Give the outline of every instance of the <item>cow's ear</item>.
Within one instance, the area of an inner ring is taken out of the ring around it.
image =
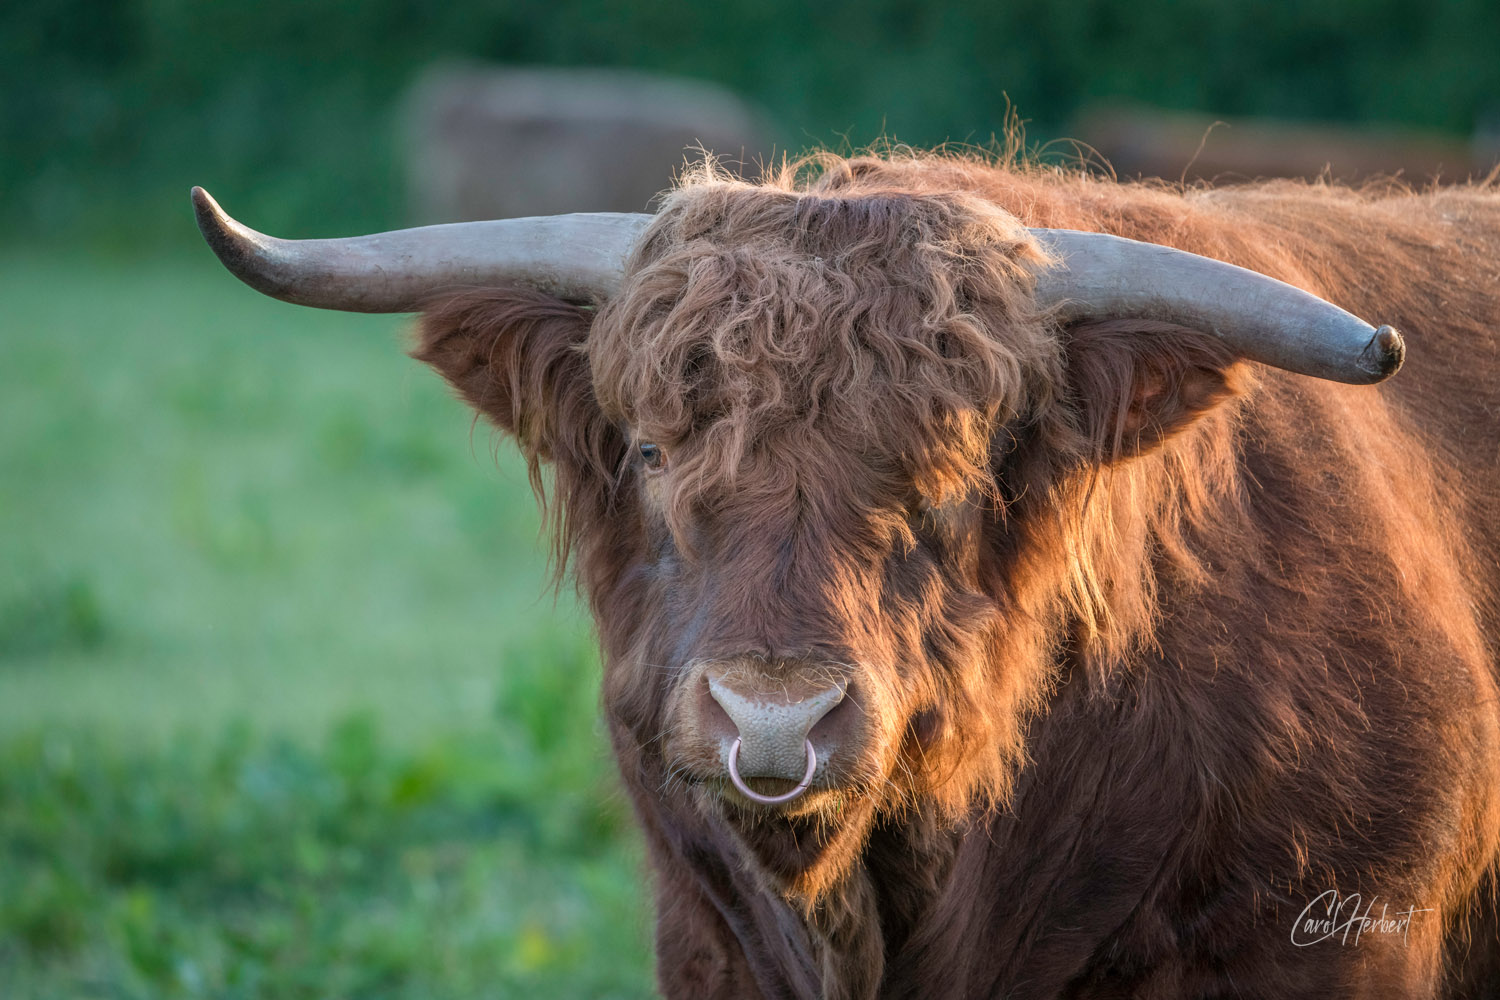
[[[582,351],[594,313],[528,288],[471,289],[434,300],[424,311],[418,327],[418,342],[411,356],[432,366],[481,414],[515,437],[535,472],[536,465],[573,451],[598,452],[601,433],[608,428],[594,398],[588,362]]]
[[[1215,336],[1171,324],[1121,320],[1078,323],[1067,331],[1067,365],[1070,396],[1079,412],[1083,431],[1092,445],[1096,459],[1106,462],[1148,453],[1169,441],[1203,415],[1244,389],[1245,374],[1232,352]]]

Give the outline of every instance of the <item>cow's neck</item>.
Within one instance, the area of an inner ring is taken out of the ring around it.
[[[779,950],[775,957],[782,961],[799,957],[810,964],[810,969],[779,969],[773,979],[794,983],[801,973],[820,983],[819,995],[834,1000],[862,1000],[880,995],[891,957],[902,953],[944,894],[950,891],[949,875],[969,824],[955,825],[910,812],[899,821],[880,822],[872,831],[861,860],[842,879],[810,905],[801,900],[777,898],[774,907],[760,909],[752,936],[759,940],[786,930],[789,921],[799,929],[805,948]]]
[[[1107,941],[1140,905],[1163,861],[1154,843],[1098,843],[1079,818],[1104,799],[1116,763],[1103,753],[1081,768],[1070,766],[1057,755],[1056,732],[1084,727],[1106,733],[1117,711],[1098,698],[1083,665],[1067,657],[1057,667],[1046,709],[1030,720],[1028,746],[1041,757],[1018,776],[1014,799],[1003,808],[979,807],[960,822],[916,810],[874,826],[856,868],[809,912],[790,906],[802,926],[824,997],[926,996],[955,998],[1001,992],[1042,977],[1058,989],[1090,970]],[[1067,873],[1047,866],[1079,855],[1120,861],[1118,871],[1138,874],[1089,889],[1088,909],[1114,918],[1094,927],[1076,919],[1076,900],[1046,889],[1067,881]],[[1057,856],[1036,855],[1037,844],[1057,848]],[[1044,932],[1059,926],[1070,929],[1066,936]]]

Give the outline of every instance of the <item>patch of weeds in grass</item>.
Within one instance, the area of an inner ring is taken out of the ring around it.
[[[96,591],[88,579],[79,574],[62,579],[39,581],[18,593],[0,595],[0,663],[9,658],[97,648],[105,639],[107,630],[105,615]]]
[[[598,664],[587,641],[564,636],[572,609],[546,614],[535,508],[517,455],[400,353],[396,322],[293,309],[249,296],[226,302],[226,277],[209,258],[110,261],[26,250],[5,257],[0,284],[16,336],[0,337],[0,505],[7,530],[0,532],[0,1000],[38,998],[587,997],[647,995],[650,959],[638,851],[597,720]],[[453,693],[489,690],[494,648],[506,648],[495,707]]]
[[[186,737],[160,751],[125,750],[79,734],[37,733],[0,742],[0,995],[12,998],[105,995],[123,997],[378,997],[648,996],[650,965],[636,843],[607,787],[605,761],[562,763],[578,792],[559,795],[549,768],[515,771],[516,737],[502,732],[437,741],[412,751],[392,749],[369,717],[350,717],[334,727],[321,747],[308,748],[234,727],[210,739]]]

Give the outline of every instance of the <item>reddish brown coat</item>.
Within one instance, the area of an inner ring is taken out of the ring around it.
[[[1281,182],[1188,191],[950,158],[823,159],[751,187],[700,174],[668,197],[617,298],[596,314],[519,290],[464,292],[433,303],[417,352],[554,474],[557,540],[593,604],[606,656],[605,704],[623,777],[644,828],[656,879],[659,981],[667,997],[980,997],[1481,996],[1498,990],[1493,892],[1500,823],[1500,568],[1500,194],[1492,184],[1419,192]],[[1228,260],[1301,286],[1409,338],[1406,370],[1377,389],[1342,386],[1236,362],[1207,334],[1119,321],[1057,330],[1030,305],[1029,275],[1042,259],[1020,225],[1104,231]],[[801,814],[760,814],[719,795],[676,688],[692,655],[749,651],[858,661],[869,731],[837,788]],[[1328,890],[1413,914],[1407,927],[1299,947],[1291,940],[1299,914]],[[673,458],[666,474],[646,476],[631,447],[645,435]]]

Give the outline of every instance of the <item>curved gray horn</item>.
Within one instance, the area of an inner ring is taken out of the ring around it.
[[[1403,337],[1391,326],[1374,327],[1323,299],[1266,275],[1192,253],[1105,234],[1034,228],[1032,232],[1061,262],[1059,267],[1039,274],[1036,294],[1041,305],[1057,308],[1063,320],[1134,318],[1168,322],[1212,333],[1247,358],[1287,370],[1341,382],[1363,384],[1379,382],[1398,371],[1405,356]]]
[[[231,219],[205,190],[194,186],[192,198],[200,230],[224,266],[257,291],[288,302],[336,310],[373,313],[413,311],[433,293],[448,287],[521,283],[571,301],[596,302],[607,298],[619,287],[626,258],[651,217],[643,214],[592,213],[439,225],[344,239],[281,240],[256,232]]]

